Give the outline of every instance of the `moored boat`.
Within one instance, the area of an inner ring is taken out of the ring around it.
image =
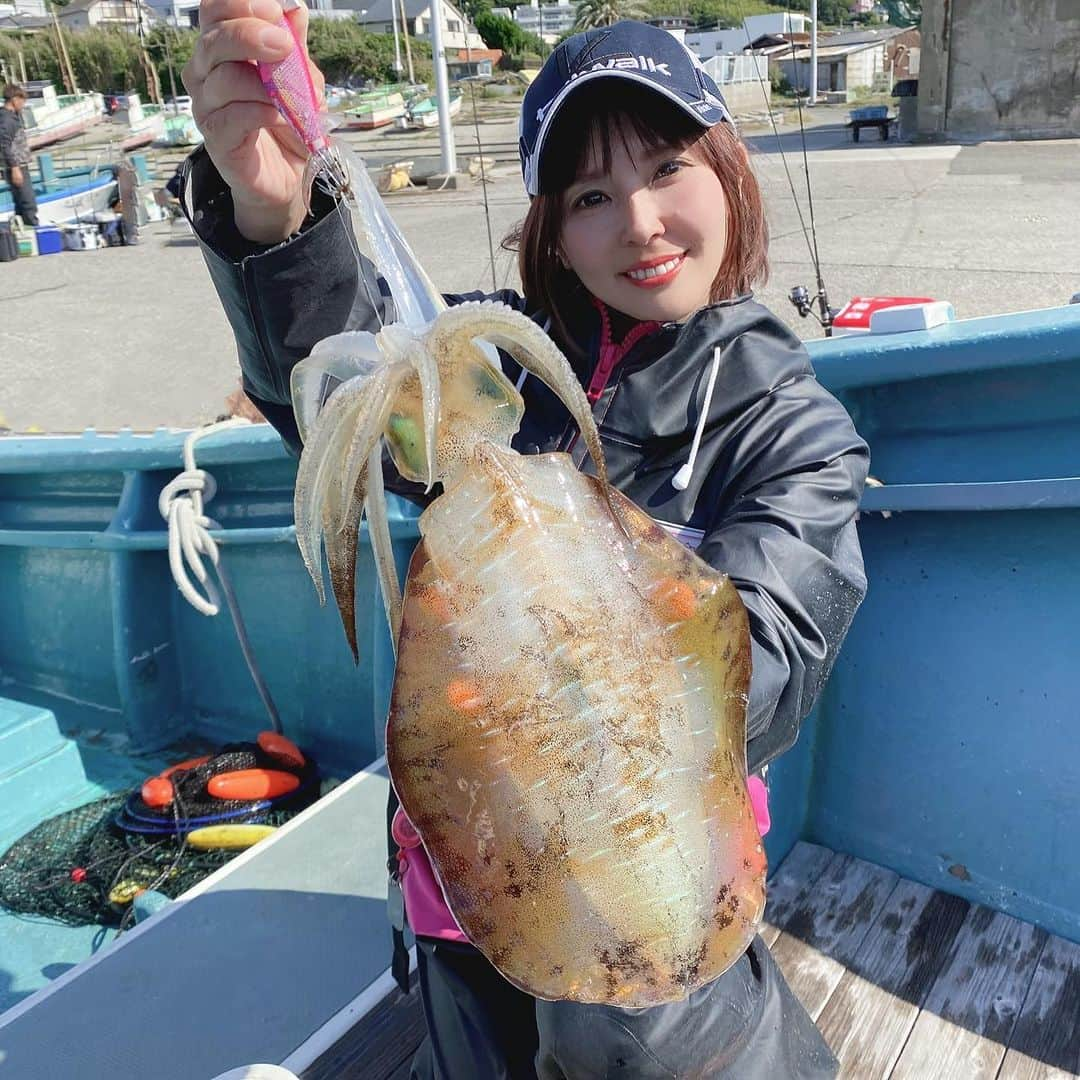
[[[390,125],[397,117],[404,115],[406,110],[405,99],[399,91],[394,92],[366,94],[362,96],[358,104],[344,111],[346,121],[344,126],[349,129],[370,130]]]
[[[32,81],[26,84],[27,101],[22,113],[29,146],[33,150],[79,135],[103,119],[104,105],[102,95],[94,93],[70,95],[58,95],[52,82]]]
[[[40,173],[34,182],[40,224],[61,224],[81,220],[93,220],[95,213],[106,211],[114,200],[117,190],[116,171],[111,165],[56,171],[47,170],[43,177]],[[9,185],[0,182],[0,220],[8,220],[14,213],[14,205]]]
[[[439,123],[438,104],[437,97],[433,95],[421,99],[409,105],[407,114],[410,126],[416,128],[428,128],[437,127]],[[449,98],[449,116],[452,118],[460,114],[463,96],[460,92],[452,92]]]

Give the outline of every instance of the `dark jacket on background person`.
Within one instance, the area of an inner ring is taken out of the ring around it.
[[[20,116],[14,109],[3,107],[0,111],[0,166],[6,172],[15,167],[28,166],[32,160],[25,128]]]
[[[668,324],[633,347],[615,368],[593,408],[612,483],[719,570],[729,573],[750,613],[753,670],[748,717],[748,768],[755,771],[793,743],[830,670],[867,585],[853,519],[868,469],[868,451],[842,406],[816,381],[804,346],[774,315],[748,297],[704,307],[684,324]],[[265,248],[249,243],[234,229],[230,194],[204,151],[197,151],[186,166],[184,202],[238,343],[244,389],[294,452],[301,448],[289,399],[290,372],[318,340],[346,329],[375,331],[393,316],[388,291],[368,260],[358,261],[346,210],[324,198],[304,232],[284,244]],[[521,386],[526,412],[513,446],[525,454],[571,448],[578,464],[585,456],[576,428],[557,396],[531,376]],[[677,492],[670,480],[688,458],[715,346],[723,348],[718,378],[690,486]],[[571,362],[586,386],[596,363],[601,318],[589,305],[582,305],[574,337],[587,348]],[[544,321],[519,295],[507,290],[491,296]],[[521,368],[507,360],[506,373],[516,382]],[[447,296],[450,304],[482,295]]]

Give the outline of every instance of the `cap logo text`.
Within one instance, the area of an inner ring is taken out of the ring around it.
[[[606,58],[574,72],[570,76],[571,80],[601,70],[638,70],[662,75],[671,79],[671,74],[667,62],[656,62],[652,57],[624,55]]]

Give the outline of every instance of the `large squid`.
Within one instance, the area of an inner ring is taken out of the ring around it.
[[[537,997],[638,1007],[679,1000],[723,972],[745,950],[763,915],[765,858],[746,788],[745,714],[751,666],[747,614],[731,581],[674,540],[606,481],[603,453],[588,401],[566,359],[537,325],[502,304],[486,302],[447,307],[421,270],[369,181],[353,161],[356,211],[392,294],[398,319],[376,333],[342,333],[319,343],[292,376],[293,401],[304,445],[296,482],[295,517],[299,548],[323,600],[322,546],[348,640],[356,653],[354,581],[358,525],[365,512],[397,659],[386,741],[391,780],[432,861],[451,910],[467,935],[508,980]],[[597,476],[581,474],[564,453],[522,457],[509,447],[524,410],[521,396],[501,370],[496,349],[505,352],[560,395],[586,440]],[[420,534],[401,596],[386,522],[382,473],[384,444],[401,476],[444,489],[419,518]]]

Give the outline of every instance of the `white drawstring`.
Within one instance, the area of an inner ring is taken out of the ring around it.
[[[688,460],[678,471],[672,479],[671,483],[676,490],[683,491],[689,486],[699,449],[703,431],[708,419],[711,401],[714,390],[721,358],[721,347],[715,347],[713,357],[713,362],[706,390],[704,402],[695,433]]]
[[[164,487],[159,497],[159,511],[168,524],[168,542],[169,562],[172,575],[182,595],[199,613],[213,617],[219,612],[220,594],[203,566],[202,556],[207,556],[216,569],[218,565],[218,546],[207,529],[220,527],[203,513],[203,505],[216,495],[216,483],[211,475],[195,466],[194,444],[200,439],[228,428],[251,424],[248,419],[237,417],[192,431],[186,439],[183,448],[184,470]],[[188,576],[185,562],[205,592],[205,596],[199,593]]]

